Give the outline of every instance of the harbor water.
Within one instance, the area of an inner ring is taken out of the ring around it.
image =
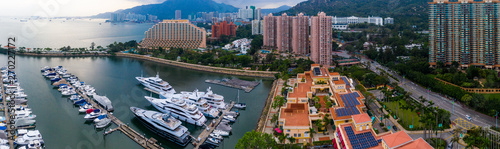
[[[16,56],[16,72],[28,98],[30,107],[37,116],[36,128],[42,133],[47,148],[61,149],[134,148],[140,148],[140,146],[119,131],[103,136],[104,130],[95,130],[93,123],[86,123],[83,114],[79,114],[78,109],[65,97],[50,85],[50,81],[45,79],[40,73],[40,67],[45,66],[63,66],[71,73],[79,77],[81,81],[93,86],[98,94],[106,96],[112,101],[115,108],[114,115],[135,130],[147,137],[154,137],[164,148],[182,148],[154,134],[145,128],[128,108],[133,106],[149,110],[155,110],[143,96],[157,96],[143,89],[135,77],[142,74],[147,77],[155,76],[158,71],[160,77],[171,84],[177,92],[184,91],[193,91],[197,89],[204,92],[210,86],[215,93],[223,95],[226,102],[236,101],[237,89],[205,83],[207,79],[215,79],[234,78],[233,76],[202,72],[173,67],[135,59],[112,57],[38,57]],[[259,81],[260,83],[251,93],[240,92],[240,102],[247,102],[247,109],[238,111],[242,114],[233,125],[232,135],[224,139],[219,148],[234,148],[238,139],[242,137],[245,132],[255,129],[266,99],[272,85],[272,80],[265,80],[258,78],[237,77],[241,79],[251,81]],[[195,137],[202,132],[203,128],[183,123]],[[0,65],[4,66],[7,62],[7,56],[0,53]],[[116,128],[115,124],[106,128]],[[191,144],[184,148],[194,148]]]

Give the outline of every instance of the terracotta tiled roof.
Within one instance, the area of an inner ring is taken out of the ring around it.
[[[393,148],[397,146],[402,145],[413,140],[410,136],[403,131],[400,131],[393,134],[386,136],[382,137],[382,138],[388,146],[389,148]]]
[[[361,123],[370,122],[371,120],[371,119],[367,113],[363,113],[363,114],[352,115],[352,117],[355,123]]]
[[[435,149],[430,145],[426,142],[426,141],[421,138],[418,139],[413,141],[412,142],[397,148],[398,149]]]
[[[280,115],[280,119],[285,119],[285,126],[308,126],[310,125],[309,116],[309,110],[306,103],[302,103],[304,104],[288,104],[287,108],[285,108],[281,109]]]

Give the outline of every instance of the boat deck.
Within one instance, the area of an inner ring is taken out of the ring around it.
[[[221,116],[217,119],[215,119],[215,124],[211,122],[209,126],[206,126],[209,128],[208,130],[205,128],[201,134],[197,138],[193,140],[194,149],[198,149],[200,145],[202,145],[206,140],[209,136],[215,129],[220,123],[223,119],[223,116],[225,116],[227,112],[231,111],[235,103],[234,100],[223,112]],[[199,138],[199,142],[198,140]]]
[[[7,133],[9,140],[8,138],[10,149],[14,148],[14,140],[10,139],[10,138],[14,137],[9,133],[12,129],[11,130],[10,119],[10,115],[9,110],[4,110],[6,126],[7,128],[5,132],[9,132]],[[5,88],[4,90],[4,85],[3,81],[0,81],[1,88],[2,102],[4,108],[6,108],[8,107],[6,99]]]
[[[149,149],[164,149],[159,145],[158,145],[156,140],[153,138],[147,138],[137,132],[124,123],[106,110],[98,104],[93,100],[91,99],[86,95],[82,93],[77,89],[76,92],[95,108],[100,110],[106,113],[108,118],[112,120],[112,122],[119,126],[117,127],[119,128],[114,128],[117,129],[113,131],[119,130],[124,134],[144,148]],[[72,85],[68,84],[68,86],[72,87]]]

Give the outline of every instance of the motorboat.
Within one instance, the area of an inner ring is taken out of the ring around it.
[[[210,138],[205,139],[208,140],[206,142],[213,145],[218,146],[218,145],[220,142],[220,141],[214,138],[208,137]]]
[[[226,112],[226,115],[229,115],[235,118],[239,116],[239,113],[235,111],[230,111]]]
[[[223,115],[223,119],[228,120],[230,122],[235,122],[235,118],[229,115],[225,115],[224,117]]]
[[[79,110],[80,113],[84,113],[89,109],[93,108],[92,105],[85,103],[82,105],[80,105]]]
[[[105,118],[103,119],[102,119],[99,121],[95,123],[95,127],[98,129],[106,127],[111,123],[111,119]]]
[[[43,145],[41,141],[39,140],[31,140],[26,147],[29,149],[39,149],[43,148]]]
[[[79,95],[72,95],[68,98],[73,101],[81,98],[81,96]]]
[[[151,97],[145,96],[146,99],[157,109],[162,112],[167,113],[171,113],[172,116],[182,121],[199,126],[203,126],[204,124],[207,120],[205,116],[201,113],[195,105],[188,105],[184,100],[173,98],[163,99],[159,99]]]
[[[87,113],[84,117],[85,119],[89,121],[93,120],[99,116],[101,115],[101,111],[98,109],[90,109],[85,113]]]
[[[33,115],[31,111],[15,111],[14,114],[15,114],[15,118],[18,119],[28,119],[32,120],[36,118],[36,115]]]
[[[231,126],[229,125],[229,121],[225,122],[218,123],[220,124],[214,129],[219,130],[220,130],[228,132],[231,132],[232,130]]]
[[[87,101],[83,98],[78,99],[73,101],[75,105],[79,105],[84,103]]]
[[[69,89],[67,90],[62,91],[62,93],[61,94],[65,96],[68,96],[73,95],[78,93],[73,89]]]
[[[130,109],[143,125],[151,131],[164,138],[181,146],[186,146],[191,140],[190,133],[186,127],[182,126],[182,122],[176,119],[172,116],[170,112],[166,112],[165,114],[154,111],[145,110],[135,107],[130,107]]]
[[[110,112],[113,111],[114,111],[114,109],[110,100],[105,96],[94,95],[93,97],[95,101],[105,109]]]
[[[35,120],[27,119],[16,119],[15,122],[14,126],[18,127],[31,126],[35,124],[36,122]]]
[[[41,143],[39,144],[44,144],[44,142],[42,136],[38,130],[31,130],[33,131],[29,131],[24,135],[20,137],[16,138],[16,144],[21,145],[27,145],[32,141],[38,140]]]
[[[99,115],[95,120],[94,118],[94,123],[100,122],[102,120],[106,118],[107,118],[107,114],[103,114]]]
[[[221,136],[229,136],[229,132],[220,130],[215,130],[212,132]]]
[[[223,140],[223,137],[218,134],[212,133],[208,135],[212,138],[214,138],[219,140]]]
[[[157,74],[156,77],[136,77],[137,80],[143,85],[148,88],[153,90],[157,92],[162,92],[175,93],[175,91],[171,85],[167,82],[162,80],[159,76],[159,74]]]

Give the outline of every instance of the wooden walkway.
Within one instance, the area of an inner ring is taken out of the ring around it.
[[[227,112],[231,111],[235,103],[234,101],[232,102],[231,102],[229,106],[223,112],[221,116],[217,119],[215,124],[211,123],[210,124],[210,125],[206,127],[210,128],[208,130],[205,128],[201,134],[200,134],[197,139],[196,137],[193,141],[194,149],[198,149],[200,145],[202,145],[206,140],[209,136],[209,134],[211,134],[220,123],[223,119],[223,116],[225,116]],[[198,142],[198,138],[200,139]]]
[[[156,143],[158,142],[153,138],[147,138],[143,136],[128,126],[113,115],[103,108],[93,100],[86,95],[82,93],[77,89],[75,88],[77,93],[86,100],[86,102],[90,103],[94,108],[99,109],[103,112],[106,113],[108,118],[112,120],[112,122],[119,126],[116,128],[122,132],[131,139],[136,142],[144,148],[149,149],[162,149],[162,147]],[[70,84],[67,85],[71,86]]]
[[[8,139],[10,148],[13,149],[14,147],[14,140],[12,140],[9,138],[13,137],[10,132],[12,130],[11,128],[10,121],[10,117],[9,110],[5,110],[4,112],[5,116],[5,120],[7,129],[6,128],[7,135],[9,139]],[[7,104],[5,90],[3,81],[0,81],[1,89],[2,100],[3,106],[4,108],[8,108],[8,106]]]

